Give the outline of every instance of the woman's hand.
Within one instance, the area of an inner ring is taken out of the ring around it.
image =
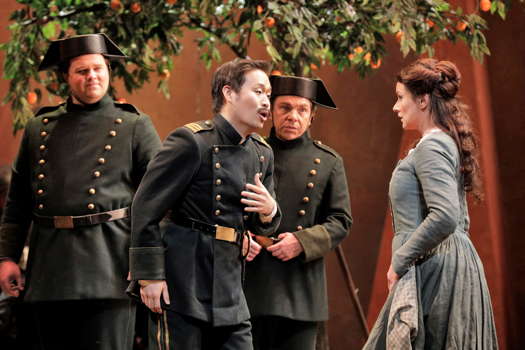
[[[400,278],[398,274],[393,270],[392,265],[390,265],[387,275],[388,287],[389,291],[391,291],[391,290],[394,285],[399,279]]]

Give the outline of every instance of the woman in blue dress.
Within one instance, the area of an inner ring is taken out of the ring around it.
[[[494,349],[498,347],[490,297],[482,264],[469,236],[469,220],[466,197],[467,192],[479,200],[481,196],[480,173],[478,162],[478,143],[464,106],[456,95],[460,85],[461,76],[456,66],[451,62],[432,59],[420,59],[403,69],[397,77],[396,91],[397,99],[392,111],[400,118],[403,129],[418,131],[421,137],[416,146],[398,164],[393,172],[389,189],[394,229],[391,264],[387,276],[390,293],[366,344],[364,349]]]

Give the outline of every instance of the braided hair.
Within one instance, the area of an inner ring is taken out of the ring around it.
[[[471,193],[477,200],[481,200],[483,196],[481,185],[479,158],[479,145],[478,138],[474,131],[471,120],[466,112],[467,106],[456,96],[461,82],[461,75],[455,64],[449,61],[440,61],[428,58],[418,60],[401,70],[397,77],[397,81],[401,83],[415,96],[429,95],[430,103],[430,113],[432,121],[454,139],[460,152],[460,161],[464,190]]]

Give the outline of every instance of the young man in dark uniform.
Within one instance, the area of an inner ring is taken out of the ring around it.
[[[25,320],[19,327],[24,348],[47,349],[130,349],[134,328],[135,308],[126,295],[130,230],[129,205],[150,160],[160,147],[160,140],[149,118],[130,104],[117,103],[107,94],[109,83],[109,59],[125,57],[118,47],[102,33],[72,37],[52,42],[39,68],[42,70],[56,67],[68,84],[72,94],[66,102],[54,107],[43,107],[27,124],[16,161],[13,166],[12,180],[0,231],[0,285],[5,292],[14,296],[22,294],[28,310]],[[25,286],[17,264],[30,227],[29,259]]]
[[[277,198],[284,217],[272,238],[256,237],[257,241],[266,248],[248,265],[245,291],[252,317],[254,343],[255,349],[310,350],[315,348],[318,323],[328,319],[328,310],[324,256],[338,245],[347,235],[352,222],[347,182],[342,158],[331,148],[311,139],[308,129],[311,124],[316,106],[336,108],[322,81],[288,76],[271,76],[273,127],[268,141],[275,154],[275,176]]]
[[[140,292],[143,301],[158,316],[152,320],[151,342],[155,347],[181,350],[216,349],[252,349],[248,307],[242,290],[243,254],[251,258],[257,253],[252,244],[250,253],[241,252],[241,245],[248,229],[263,236],[275,232],[280,216],[273,194],[273,155],[270,147],[260,136],[251,132],[262,127],[270,112],[270,85],[266,72],[268,67],[266,62],[238,59],[224,64],[215,72],[212,84],[212,93],[215,117],[211,120],[192,123],[177,129],[168,136],[157,156],[152,161],[135,197],[132,208],[132,244],[130,250],[131,277],[141,285]],[[168,213],[170,221],[162,236],[159,230],[159,222]]]

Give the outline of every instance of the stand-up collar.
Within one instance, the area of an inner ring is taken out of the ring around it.
[[[278,138],[273,127],[272,127],[269,138],[269,142],[271,145],[281,149],[286,149],[298,147],[303,145],[307,143],[311,139],[309,134],[309,130],[305,131],[301,136],[295,139],[291,140],[282,140]]]
[[[93,111],[99,110],[113,104],[113,100],[109,95],[105,95],[102,99],[95,103],[82,105],[73,103],[72,98],[73,97],[69,97],[67,101],[67,111],[70,112]]]
[[[213,120],[218,130],[227,137],[228,140],[233,144],[238,145],[241,141],[243,138],[235,129],[224,117],[219,114],[218,114],[214,116]]]

